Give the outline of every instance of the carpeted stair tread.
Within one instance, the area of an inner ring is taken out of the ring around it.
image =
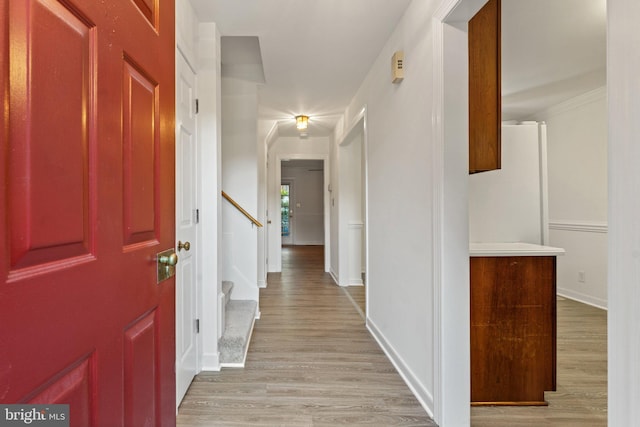
[[[243,364],[246,352],[247,345],[250,338],[256,314],[257,302],[252,300],[231,300],[227,303],[225,317],[225,329],[223,334],[219,341],[220,358],[221,364]]]
[[[231,292],[234,285],[235,284],[231,281],[222,281],[222,292],[224,295],[225,300],[225,304],[228,304],[230,300]]]

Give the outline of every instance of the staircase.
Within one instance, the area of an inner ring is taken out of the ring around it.
[[[220,355],[220,363],[221,367],[244,367],[247,352],[257,312],[257,301],[251,300],[235,300],[231,299],[231,292],[233,288],[233,282],[222,281],[222,292],[224,295],[223,318],[223,332],[218,344]]]

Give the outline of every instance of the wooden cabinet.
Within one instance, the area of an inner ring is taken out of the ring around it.
[[[500,29],[501,23],[500,0],[490,0],[469,22],[468,28],[469,56],[469,173],[474,173],[492,170],[501,169],[501,33]]]
[[[546,405],[543,392],[556,390],[556,256],[498,256],[492,257],[470,257],[471,285],[471,405]]]

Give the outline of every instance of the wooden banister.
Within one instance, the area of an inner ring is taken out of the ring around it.
[[[263,225],[256,219],[244,209],[232,198],[226,193],[222,190],[221,195],[227,200],[246,217],[254,224],[258,227],[263,227]]]

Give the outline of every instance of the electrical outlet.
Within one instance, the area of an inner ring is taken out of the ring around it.
[[[579,271],[578,274],[578,282],[583,283],[585,282],[585,272],[583,271]]]

